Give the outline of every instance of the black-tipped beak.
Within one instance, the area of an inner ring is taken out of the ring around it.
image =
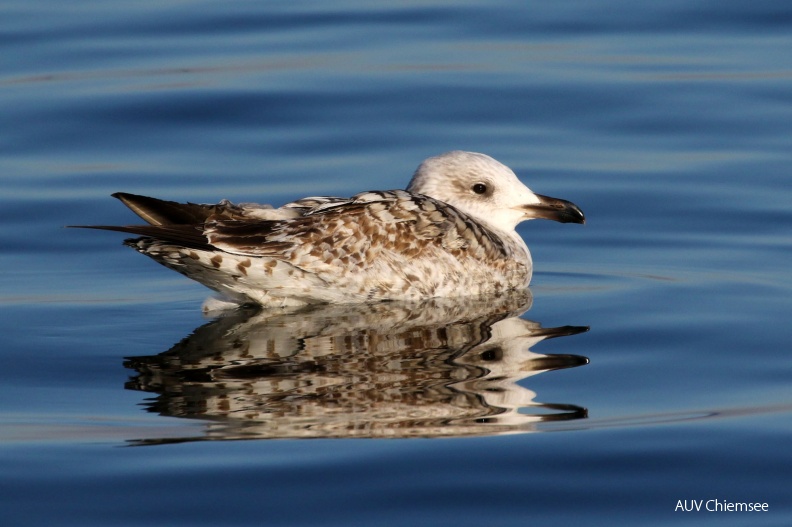
[[[526,218],[537,218],[553,220],[563,223],[572,223],[585,224],[585,216],[578,206],[568,201],[564,200],[536,194],[536,196],[540,201],[539,203],[521,206],[521,209],[525,211]]]

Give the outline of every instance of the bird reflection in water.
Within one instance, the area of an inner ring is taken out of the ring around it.
[[[547,328],[519,317],[531,306],[530,290],[494,298],[436,299],[407,304],[396,302],[350,305],[321,305],[269,310],[241,308],[198,328],[194,333],[160,355],[129,358],[124,365],[138,373],[127,382],[127,388],[159,394],[146,403],[148,410],[162,415],[208,420],[204,436],[150,442],[275,438],[354,437],[384,438],[470,436],[534,431],[539,422],[586,418],[587,409],[574,405],[536,402],[536,394],[517,382],[542,372],[585,365],[589,359],[576,355],[549,355],[534,353],[529,349],[543,340],[585,332],[588,327],[570,326]]]

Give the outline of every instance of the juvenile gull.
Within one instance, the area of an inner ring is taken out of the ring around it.
[[[125,193],[113,194],[150,225],[93,227],[142,235],[125,243],[130,247],[218,292],[234,303],[254,302],[268,307],[321,303],[350,303],[386,300],[408,300],[498,293],[528,287],[532,274],[532,260],[527,246],[514,229],[520,222],[537,217],[561,222],[585,223],[581,210],[570,202],[536,194],[521,183],[512,170],[485,154],[454,151],[426,159],[418,168],[406,190],[364,192],[348,198],[330,197],[307,197],[275,209],[267,205],[235,204],[225,200],[215,205],[184,204]]]

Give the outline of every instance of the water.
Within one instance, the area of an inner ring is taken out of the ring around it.
[[[0,309],[3,338],[0,386],[0,509],[9,525],[414,525],[639,524],[788,525],[792,520],[790,307],[792,100],[792,8],[780,2],[563,2],[410,2],[389,6],[350,1],[332,3],[56,2],[5,2],[0,20],[0,219]],[[421,159],[452,148],[486,152],[512,167],[533,190],[580,204],[589,221],[584,227],[535,221],[519,226],[537,265],[530,296],[498,305],[460,303],[283,313],[272,319],[245,312],[215,322],[202,318],[199,307],[207,291],[121,246],[121,235],[62,229],[69,224],[124,224],[134,219],[109,193],[123,191],[201,202],[223,199],[280,203],[311,194],[349,195],[365,189],[402,188]],[[765,512],[681,512],[679,501],[767,502]]]

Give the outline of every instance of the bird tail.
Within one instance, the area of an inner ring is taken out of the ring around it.
[[[143,236],[192,248],[201,249],[210,249],[211,247],[203,233],[203,225],[209,217],[218,214],[230,214],[231,205],[223,203],[216,205],[204,205],[189,203],[180,203],[127,193],[116,193],[112,196],[118,199],[149,224],[147,225],[111,226],[107,225],[81,225],[67,226],[73,228],[85,228],[123,232]]]

